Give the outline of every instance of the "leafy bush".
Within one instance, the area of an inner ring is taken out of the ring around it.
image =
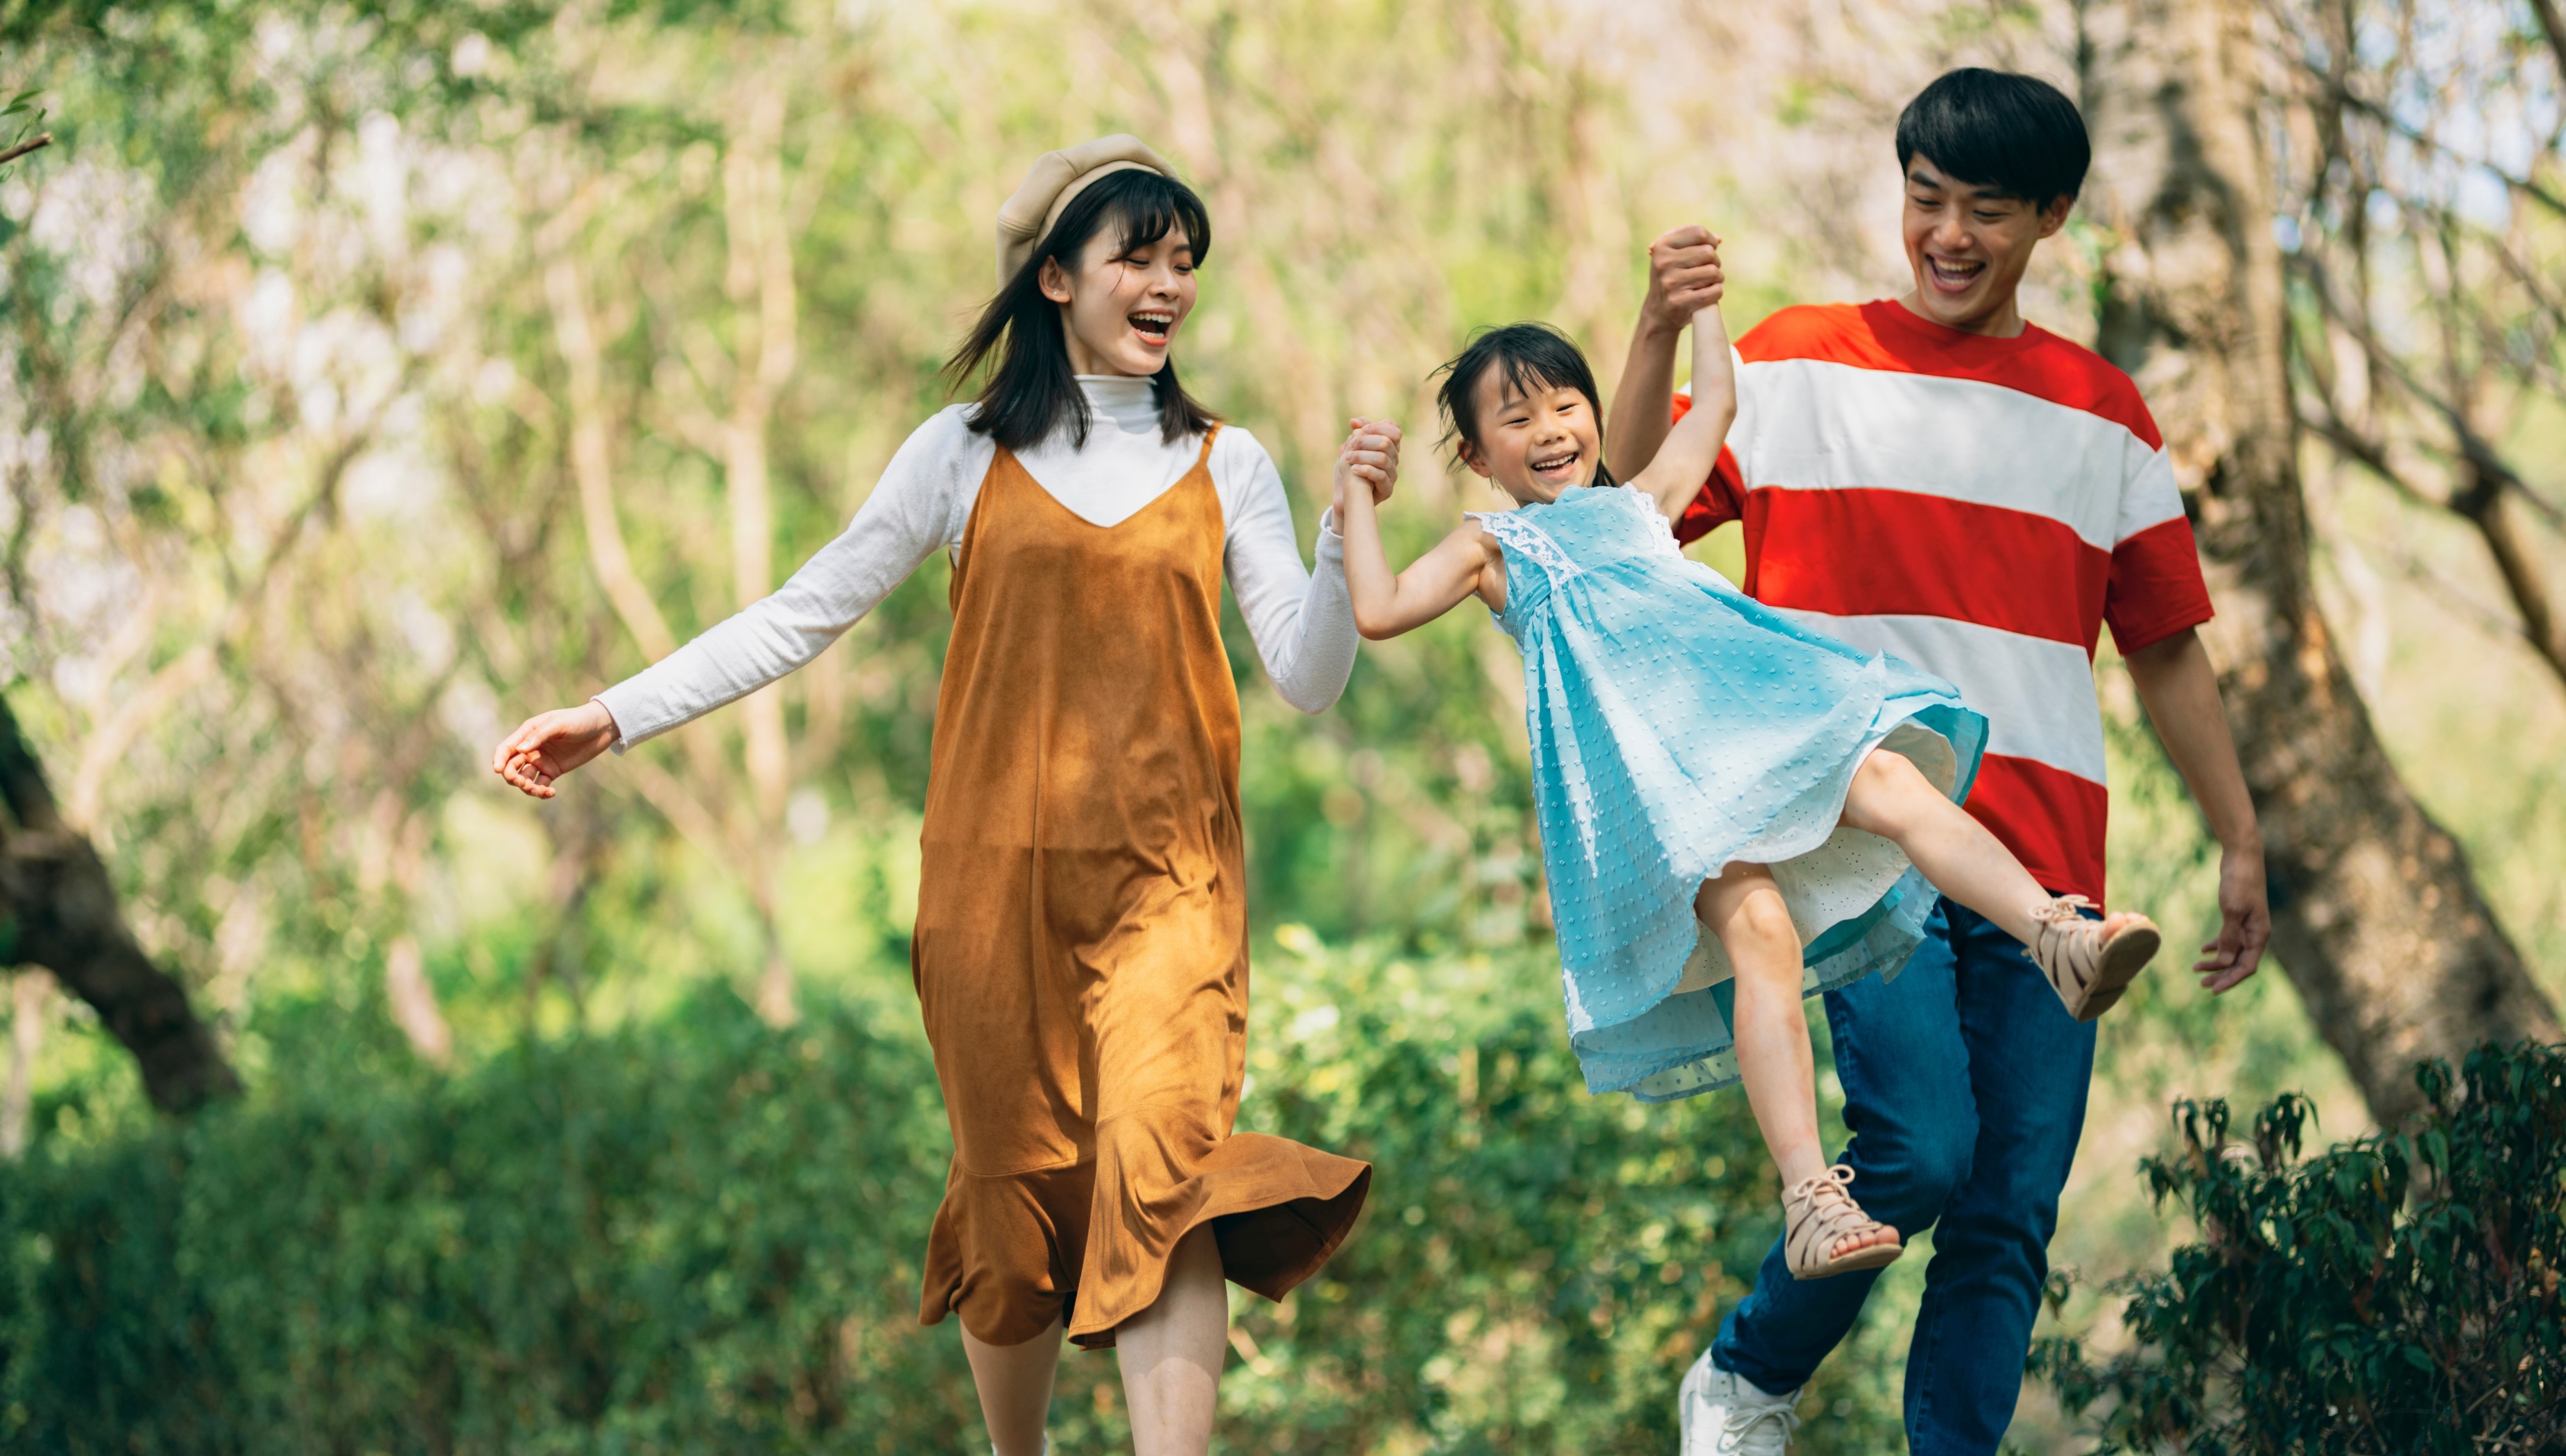
[[[727,993],[714,992],[665,1023],[579,1042],[526,1045],[452,1081],[333,1053],[326,1033],[359,1034],[337,1017],[282,1035],[270,1077],[254,1102],[101,1147],[40,1151],[2,1184],[11,1277],[0,1288],[7,1438],[15,1449],[52,1452],[627,1451],[800,1450],[825,1429],[844,1451],[916,1451],[950,1443],[975,1409],[951,1359],[907,1334],[916,1281],[914,1238],[941,1187],[942,1120],[914,1050],[871,1035],[851,1015],[822,1013],[791,1033],[771,1033]]]
[[[957,1452],[985,1450],[955,1335],[914,1326],[918,1253],[949,1148],[928,1060],[904,1005],[814,996],[800,1027],[775,1032],[716,986],[651,1019],[603,1034],[528,1043],[449,1076],[417,1069],[363,1008],[261,1013],[266,1068],[250,1097],[179,1127],[94,1114],[0,1176],[0,1444],[43,1453],[562,1452]],[[1656,1109],[1585,1094],[1557,1024],[1555,974],[1530,958],[1422,961],[1324,949],[1302,932],[1294,953],[1261,956],[1245,1125],[1366,1156],[1379,1164],[1370,1213],[1332,1266],[1280,1307],[1241,1296],[1221,1443],[1229,1452],[1661,1451],[1671,1447],[1675,1383],[1775,1232],[1775,1191],[1742,1099],[1731,1093]],[[1114,1360],[1067,1354],[1052,1428],[1062,1453],[1129,1449]],[[1832,1407],[1812,1453],[1894,1446],[1895,1414],[1858,1354],[1823,1377],[1810,1402]]]
[[[2156,1201],[2180,1199],[2199,1225],[2200,1242],[2176,1249],[2169,1270],[2124,1281],[2129,1351],[2096,1365],[2072,1337],[2044,1340],[2032,1360],[2074,1412],[2108,1401],[2100,1432],[2105,1450],[2199,1454],[2552,1452],[2566,1449],[2566,1318],[2561,1318],[2557,1263],[2566,1245],[2566,1048],[2525,1046],[2472,1052],[2456,1082],[2443,1062],[2418,1068],[2430,1111],[2413,1130],[2363,1138],[2300,1161],[2309,1104],[2284,1095],[2254,1117],[2249,1149],[2231,1143],[2225,1103],[2177,1103],[2181,1151],[2143,1164]]]

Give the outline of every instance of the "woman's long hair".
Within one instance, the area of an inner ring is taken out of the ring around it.
[[[1535,387],[1576,389],[1586,396],[1601,429],[1605,415],[1593,369],[1580,349],[1561,331],[1540,322],[1524,322],[1484,330],[1470,340],[1462,353],[1433,371],[1443,376],[1438,392],[1438,405],[1445,424],[1444,440],[1477,449],[1481,447],[1475,388],[1491,369],[1500,369],[1506,387],[1525,394]],[[1618,482],[1599,458],[1594,486],[1614,486]]]
[[[1116,256],[1150,245],[1181,227],[1197,267],[1209,252],[1210,232],[1205,206],[1192,190],[1172,178],[1137,167],[1106,175],[1076,195],[1024,265],[988,303],[943,371],[957,389],[994,355],[996,360],[965,417],[968,427],[1013,452],[1045,440],[1067,417],[1075,444],[1085,444],[1092,416],[1069,361],[1061,306],[1043,294],[1039,282],[1042,265],[1053,258],[1074,275],[1088,246],[1111,224],[1116,227]],[[1169,443],[1209,429],[1215,417],[1182,389],[1171,357],[1152,378],[1164,440]]]

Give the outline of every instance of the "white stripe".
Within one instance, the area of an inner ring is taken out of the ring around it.
[[[1988,752],[2030,759],[2099,784],[2106,782],[2104,743],[2098,699],[2090,661],[2079,646],[1937,616],[1886,615],[1842,616],[1800,609],[1774,608],[1819,631],[1868,652],[1887,652],[1956,685],[1967,705],[1990,720]]]
[[[2108,552],[2123,536],[2129,486],[2155,465],[2172,484],[2159,453],[2122,423],[1999,384],[1806,360],[1749,363],[1739,370],[1740,418],[1731,433],[1748,488],[1901,490],[2030,513],[2063,522],[2088,544]]]
[[[2116,546],[2147,530],[2181,516],[2183,509],[2179,487],[2166,450],[2157,450],[2128,486],[2122,504]]]

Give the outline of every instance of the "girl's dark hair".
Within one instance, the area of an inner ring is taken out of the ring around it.
[[[1526,393],[1535,387],[1573,387],[1585,395],[1601,424],[1604,408],[1591,365],[1579,348],[1559,330],[1540,322],[1522,322],[1483,330],[1471,339],[1461,354],[1433,371],[1444,376],[1436,397],[1445,426],[1444,441],[1459,441],[1475,449],[1481,445],[1475,388],[1491,369],[1499,369],[1505,388]],[[1607,486],[1617,484],[1600,460],[1595,485]]]
[[[1066,416],[1077,444],[1085,444],[1092,416],[1069,361],[1061,307],[1042,293],[1039,279],[1044,262],[1054,258],[1074,274],[1089,243],[1114,226],[1116,256],[1154,243],[1180,227],[1198,267],[1209,251],[1211,235],[1205,206],[1191,188],[1154,171],[1135,168],[1107,174],[1076,195],[1021,269],[990,300],[943,371],[957,388],[995,354],[996,362],[966,415],[967,426],[1013,452],[1045,440]],[[1171,359],[1152,377],[1165,442],[1209,429],[1215,416],[1182,390]]]

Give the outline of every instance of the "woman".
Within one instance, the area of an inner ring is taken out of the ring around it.
[[[941,411],[910,435],[850,527],[775,594],[587,704],[534,717],[494,751],[494,770],[535,797],[608,746],[621,750],[752,691],[810,660],[937,548],[953,552],[952,612],[927,784],[913,974],[956,1148],[929,1240],[920,1321],[958,1314],[983,1410],[999,1456],[1038,1454],[1062,1333],[1084,1347],[1118,1346],[1141,1456],[1207,1451],[1227,1326],[1223,1277],[1276,1299],[1323,1264],[1350,1228],[1368,1189],[1370,1167],[1271,1136],[1231,1133],[1243,1076],[1247,962],[1237,699],[1217,626],[1224,574],[1280,693],[1303,711],[1323,711],[1342,692],[1357,646],[1337,534],[1323,528],[1316,575],[1303,571],[1280,476],[1246,431],[1223,428],[1180,387],[1168,352],[1195,300],[1194,268],[1210,245],[1203,204],[1146,144],[1121,134],[1043,156],[998,215],[999,290],[948,366],[957,382],[995,361],[978,398]],[[1357,428],[1368,463],[1339,475],[1385,487],[1395,475],[1397,433]]]

